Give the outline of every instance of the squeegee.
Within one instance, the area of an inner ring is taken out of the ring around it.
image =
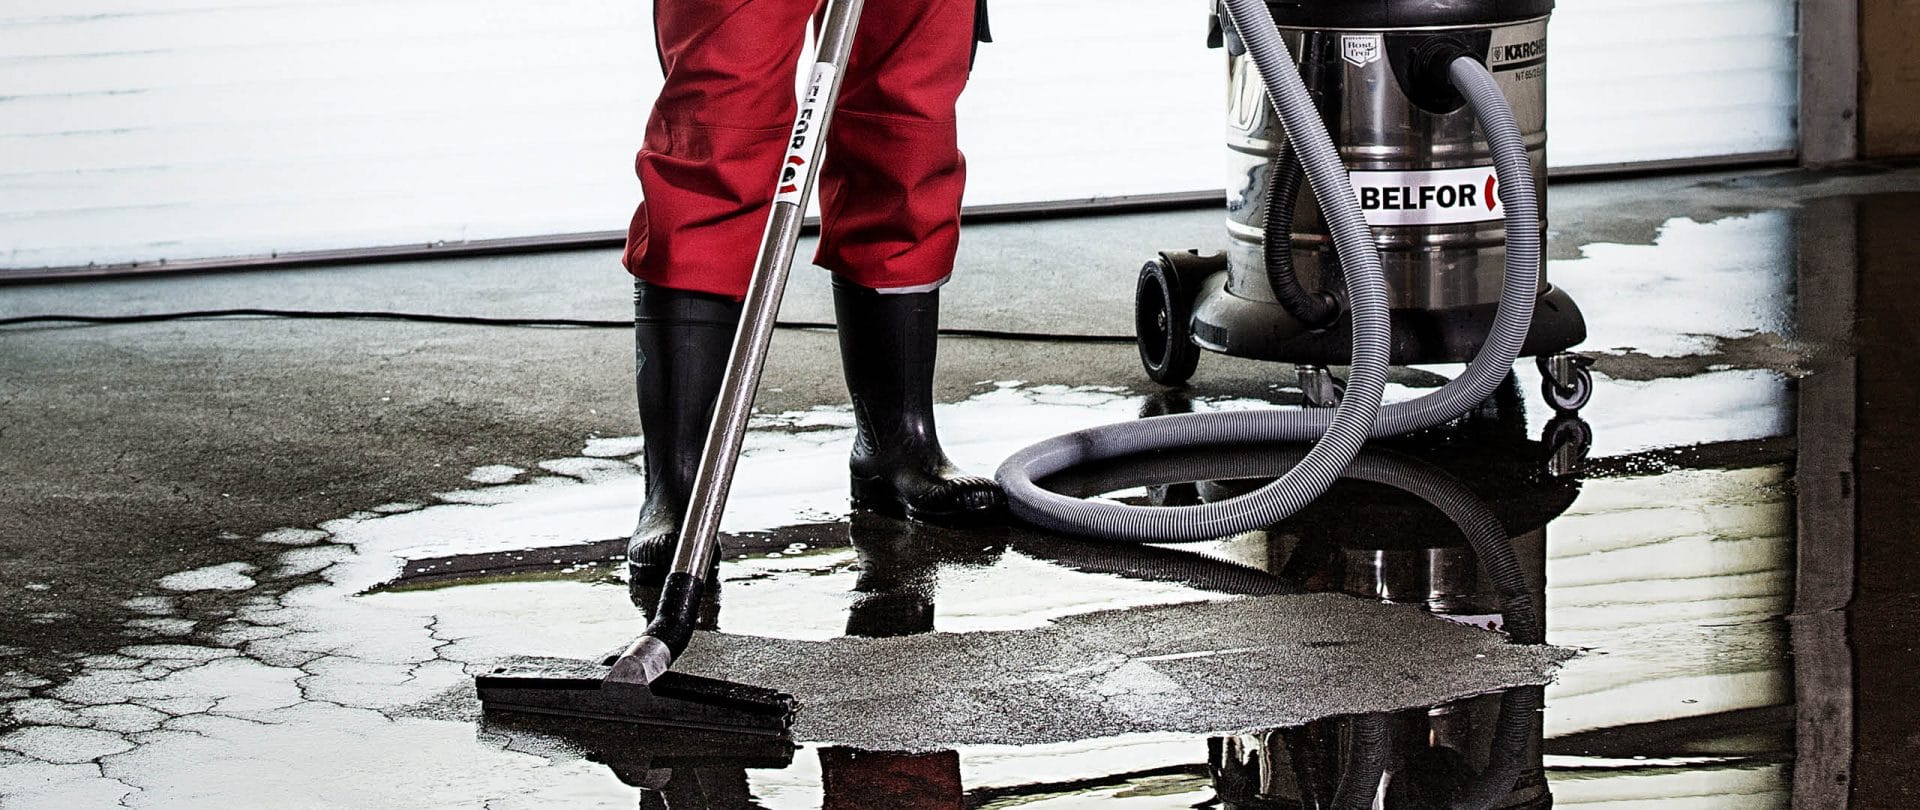
[[[776,735],[788,731],[799,706],[792,696],[774,690],[668,671],[689,643],[718,558],[719,527],[818,166],[864,0],[830,0],[820,31],[818,53],[793,126],[760,250],[685,516],[654,618],[641,636],[607,664],[548,658],[510,658],[475,680],[484,710],[523,712]]]

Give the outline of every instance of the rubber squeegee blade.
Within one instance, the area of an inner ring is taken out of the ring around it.
[[[647,685],[611,682],[606,679],[612,667],[573,659],[523,656],[505,659],[488,672],[474,677],[484,712],[516,712],[717,731],[780,736],[789,732],[798,709],[796,698],[784,692],[722,680],[674,672],[663,673]]]

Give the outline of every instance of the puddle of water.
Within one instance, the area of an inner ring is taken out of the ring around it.
[[[1547,562],[1550,640],[1601,652],[1572,663],[1550,691],[1549,728],[1562,735],[1636,723],[1654,709],[1699,716],[1791,704],[1790,673],[1783,666],[1791,646],[1785,623],[1779,620],[1792,606],[1791,486],[1784,466],[1724,472],[1685,471],[1652,477],[1590,481],[1569,513],[1555,523],[1555,552]]]
[[[501,483],[448,494],[439,505],[371,510],[309,530],[281,530],[259,539],[289,547],[274,570],[204,569],[175,575],[174,584],[231,589],[244,602],[235,621],[197,630],[196,646],[132,647],[100,660],[29,707],[42,726],[0,737],[0,747],[47,760],[29,767],[0,760],[10,785],[32,784],[34,801],[154,796],[219,805],[270,795],[319,796],[334,804],[380,804],[405,795],[452,805],[549,801],[632,806],[635,788],[612,768],[578,754],[527,751],[433,701],[466,683],[465,666],[516,653],[578,656],[626,642],[638,624],[616,569],[595,565],[583,542],[624,536],[640,486],[630,441],[604,440],[581,457],[544,463],[542,475],[480,473]],[[1517,541],[1546,575],[1551,641],[1592,647],[1548,693],[1546,774],[1573,795],[1625,795],[1673,775],[1552,748],[1552,739],[1703,714],[1782,706],[1782,631],[1763,620],[1778,611],[1784,528],[1778,469],[1673,473],[1591,482],[1567,515]],[[949,547],[922,564],[923,587],[870,581],[876,562],[849,545],[842,475],[849,425],[844,409],[822,409],[760,418],[742,463],[718,626],[727,632],[810,640],[841,636],[864,609],[883,627],[926,620],[925,629],[964,632],[1029,629],[1090,611],[1231,598],[1231,593],[1039,556],[1016,538]],[[959,781],[991,806],[1069,806],[1097,800],[1153,807],[1189,806],[1224,789],[1203,737],[1146,734],[1041,746],[963,746],[956,752]],[[985,470],[1012,450],[1045,435],[1138,416],[1140,401],[1117,390],[1003,386],[940,410],[960,463]],[[1595,408],[1599,447],[1650,448],[1679,433],[1741,439],[1780,430],[1767,402],[1784,384],[1768,375],[1728,371],[1675,389],[1703,415],[1669,424]],[[817,807],[828,778],[812,745],[778,768],[726,772],[765,807]],[[511,551],[537,573],[469,572],[419,586],[374,590],[416,561],[478,558]],[[1303,538],[1284,531],[1235,537],[1204,549],[1257,570],[1303,552]],[[1689,765],[1688,783],[1779,792],[1784,779],[1756,781],[1752,757]],[[321,579],[278,598],[245,595],[255,580],[315,575]],[[1660,386],[1602,382],[1623,403],[1661,403]],[[138,598],[149,619],[170,618],[169,596]],[[344,786],[331,776],[348,770],[384,775],[368,784]],[[1414,560],[1390,549],[1342,559]],[[1254,407],[1234,400],[1200,408]],[[1395,386],[1395,399],[1423,393]]]
[[[1653,449],[1793,435],[1794,429],[1790,380],[1785,374],[1769,371],[1744,370],[1711,372],[1683,379],[1665,379],[1643,382],[1611,379],[1596,374],[1595,401],[1605,405],[1591,408],[1583,415],[1594,429],[1594,456],[1624,455]]]
[[[1782,258],[1794,256],[1791,211],[1767,211],[1705,223],[1677,217],[1663,224],[1654,245],[1595,243],[1582,246],[1583,258],[1552,262],[1548,271],[1556,284],[1565,287],[1588,313],[1605,313],[1605,318],[1588,316],[1589,339],[1582,346],[1591,351],[1633,349],[1659,358],[1711,354],[1718,338],[1733,338],[1756,333],[1794,334],[1793,265]]]

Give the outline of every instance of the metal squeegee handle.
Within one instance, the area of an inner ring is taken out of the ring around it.
[[[825,147],[825,138],[864,0],[831,0],[821,33],[815,65],[796,119],[767,226],[745,300],[744,315],[735,338],[672,565],[672,572],[704,576],[716,553],[719,527],[776,319],[795,254],[805,210]]]
[[[655,622],[616,662],[609,681],[648,683],[667,669],[691,635],[693,613],[704,590],[702,584],[718,553],[719,527],[801,230],[802,222],[825,146],[825,140],[864,3],[860,0],[830,0],[820,30],[816,59],[792,129],[763,239],[745,298],[743,317],[736,333],[672,562],[667,590],[663,591]]]

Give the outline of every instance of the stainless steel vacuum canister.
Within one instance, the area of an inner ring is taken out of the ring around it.
[[[1314,89],[1383,255],[1393,307],[1438,310],[1497,301],[1504,258],[1504,214],[1486,142],[1457,98],[1422,99],[1409,72],[1426,68],[1409,64],[1419,43],[1444,35],[1486,55],[1486,61],[1513,109],[1528,148],[1538,190],[1545,190],[1546,17],[1489,27],[1448,27],[1408,30],[1374,29],[1282,30],[1306,72],[1321,77]],[[1264,223],[1272,203],[1264,194],[1284,137],[1249,58],[1243,54],[1230,59],[1227,144],[1230,156],[1228,231],[1231,293],[1273,301],[1262,253]],[[1328,288],[1335,259],[1313,195],[1298,195],[1292,238],[1295,272],[1308,288]]]

